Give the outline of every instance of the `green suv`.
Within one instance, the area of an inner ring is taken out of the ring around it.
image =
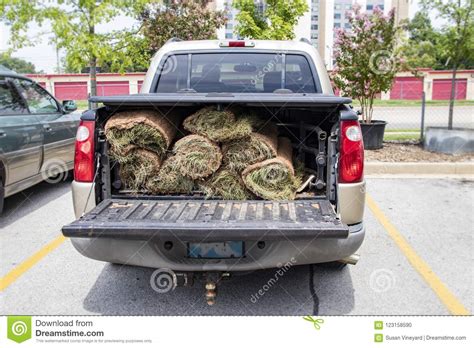
[[[0,214],[3,209],[4,198],[12,195],[51,177],[56,177],[62,173],[71,170],[73,166],[75,134],[79,123],[80,114],[72,112],[77,109],[75,102],[70,100],[60,103],[42,87],[32,80],[12,72],[0,71]]]

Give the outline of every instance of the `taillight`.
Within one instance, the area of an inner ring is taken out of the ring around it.
[[[81,182],[93,182],[94,176],[94,155],[95,151],[94,146],[94,139],[95,121],[81,121],[76,134],[75,150],[74,169],[74,180]]]
[[[238,41],[221,41],[219,44],[220,47],[254,47],[255,45],[256,44],[252,41],[246,41],[240,40]]]
[[[364,161],[364,149],[362,135],[359,122],[355,119],[350,121],[341,121],[341,128],[340,156],[339,165],[339,183],[353,183],[362,181],[363,177]]]

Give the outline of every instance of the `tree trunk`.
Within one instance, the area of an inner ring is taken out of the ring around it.
[[[97,60],[94,56],[90,61],[90,76],[91,96],[96,96],[97,94],[97,83],[96,78],[97,70],[96,66],[97,64]]]
[[[452,78],[451,87],[451,91],[449,107],[448,128],[448,129],[452,129],[453,127],[453,118],[454,104],[456,93],[456,81],[457,69],[457,65],[456,63],[453,67]]]
[[[97,69],[97,59],[93,53],[92,52],[90,59],[89,65],[90,85],[90,96],[96,96],[97,94],[97,83],[96,79]],[[95,28],[92,24],[89,28],[89,32],[90,36],[94,36],[95,34]],[[89,103],[91,108],[96,108],[98,104],[94,103]]]

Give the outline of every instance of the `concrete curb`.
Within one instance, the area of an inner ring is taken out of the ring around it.
[[[365,162],[364,173],[368,175],[377,174],[409,174],[424,175],[439,174],[474,175],[474,162],[395,162],[397,163],[389,162]]]

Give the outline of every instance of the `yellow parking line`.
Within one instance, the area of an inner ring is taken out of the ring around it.
[[[424,279],[443,303],[453,315],[470,315],[469,311],[464,306],[433,271],[428,265],[416,252],[412,247],[396,228],[388,219],[372,198],[368,194],[366,200],[368,206],[373,214],[385,229],[414,268]]]
[[[12,270],[4,277],[0,279],[0,291],[3,291],[21,276],[46,256],[62,244],[66,239],[64,236],[60,235],[42,248],[34,254],[20,264]]]

